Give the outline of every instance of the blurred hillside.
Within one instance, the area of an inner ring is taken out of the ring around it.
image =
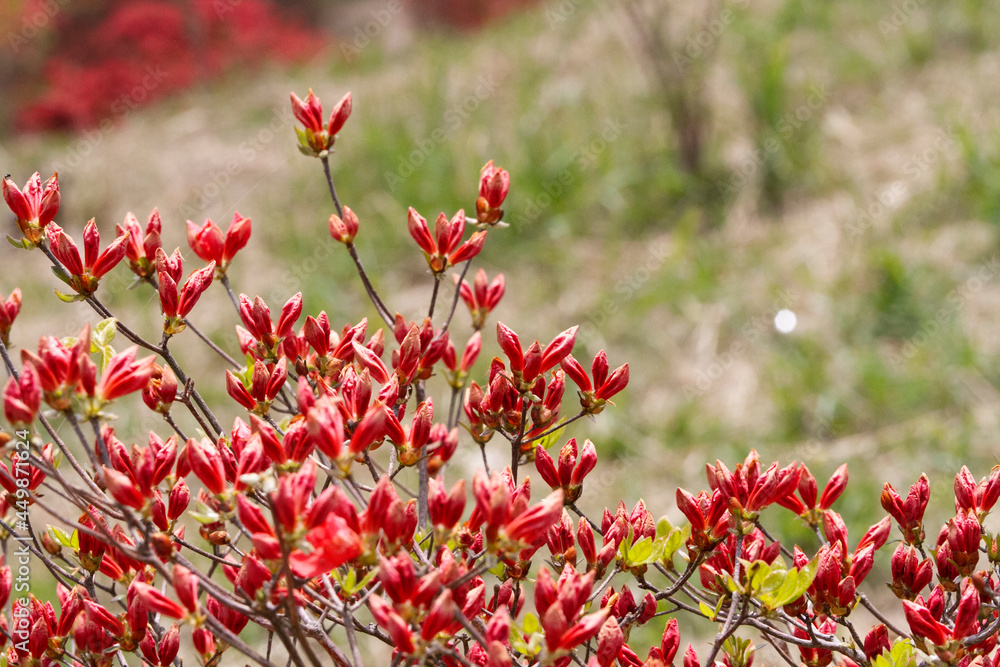
[[[641,493],[657,513],[672,513],[675,487],[702,488],[705,460],[736,461],[754,446],[765,460],[803,460],[821,480],[848,460],[853,484],[871,491],[845,496],[839,506],[855,534],[875,518],[881,481],[907,486],[924,470],[933,476],[932,503],[946,510],[954,473],[965,463],[978,478],[997,463],[1000,274],[1000,48],[995,1],[904,3],[714,2],[693,9],[674,2],[629,3],[551,0],[475,31],[423,30],[414,11],[390,0],[353,5],[334,48],[319,62],[291,67],[266,62],[236,71],[150,108],[113,114],[108,124],[75,134],[7,137],[0,148],[0,164],[21,183],[34,171],[59,171],[64,196],[58,222],[76,235],[91,216],[108,236],[129,210],[143,218],[156,206],[164,219],[164,247],[184,246],[184,219],[227,221],[236,210],[254,220],[254,239],[229,272],[238,291],[261,294],[273,308],[302,288],[307,314],[325,309],[338,327],[368,308],[346,254],[326,236],[330,208],[319,162],[297,154],[287,92],[314,89],[329,108],[349,89],[356,103],[332,161],[338,192],[362,219],[358,246],[384,297],[410,319],[421,315],[432,285],[404,223],[408,204],[427,216],[473,207],[478,170],[490,158],[512,172],[507,229],[492,233],[481,260],[488,273],[505,272],[509,294],[494,315],[526,337],[546,340],[574,323],[582,324],[576,357],[583,360],[606,348],[611,364],[632,363],[632,383],[615,408],[565,434],[592,437],[605,464],[587,509],[620,494],[633,503]],[[41,257],[4,249],[0,294],[20,284],[26,299],[18,339],[25,345],[41,333],[74,334],[88,311],[57,303]],[[213,336],[230,350],[236,349],[228,303],[221,291],[197,306],[195,320],[222,326]],[[107,302],[150,306],[149,294],[126,291],[125,267],[101,289]],[[781,308],[795,312],[798,326],[786,335],[772,321]],[[214,391],[224,392],[221,368]]]

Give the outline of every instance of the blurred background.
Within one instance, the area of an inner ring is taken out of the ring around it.
[[[631,386],[595,423],[575,424],[566,434],[594,439],[602,462],[590,481],[584,509],[599,514],[604,503],[645,498],[655,514],[680,519],[673,500],[676,487],[705,488],[704,463],[719,458],[732,467],[755,447],[763,460],[807,463],[822,485],[837,466],[848,461],[853,490],[838,502],[855,539],[882,514],[877,498],[884,480],[906,488],[925,470],[933,481],[928,530],[950,515],[953,475],[966,464],[979,479],[997,462],[1000,367],[1000,23],[991,0],[815,3],[802,0],[554,0],[532,1],[359,0],[351,2],[235,0],[6,0],[1,11],[0,166],[18,182],[58,170],[64,200],[57,221],[76,237],[92,216],[108,239],[129,210],[143,221],[154,206],[163,214],[165,248],[186,247],[184,220],[228,222],[235,210],[253,219],[254,238],[229,271],[237,291],[262,295],[274,310],[301,288],[309,315],[325,309],[337,328],[366,314],[375,319],[345,252],[326,234],[329,203],[320,163],[297,152],[288,93],[314,90],[328,111],[349,90],[355,109],[337,142],[332,164],[339,195],[361,218],[358,247],[388,305],[413,320],[425,312],[432,280],[406,229],[407,205],[429,217],[474,207],[479,169],[490,158],[512,173],[505,210],[509,228],[492,232],[478,264],[507,276],[507,295],[495,315],[528,339],[546,341],[573,324],[582,325],[574,356],[587,361],[604,348],[613,366],[631,363]],[[73,335],[92,316],[85,306],[59,304],[41,256],[0,249],[0,295],[20,285],[26,300],[16,338],[27,347],[42,333]],[[227,349],[236,350],[233,313],[222,291],[211,290],[192,315]],[[103,299],[122,308],[148,308],[144,331],[156,332],[155,302],[145,290],[128,291],[129,273],[123,265],[101,285]],[[782,510],[770,511],[793,537],[808,540],[808,532]],[[472,332],[460,315],[456,346]],[[192,343],[189,360],[214,364]],[[225,396],[221,366],[210,391]],[[469,451],[458,461],[475,467],[479,452]],[[489,339],[479,366],[499,350]]]

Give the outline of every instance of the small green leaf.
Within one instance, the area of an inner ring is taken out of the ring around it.
[[[58,527],[50,525],[48,527],[55,540],[64,546],[73,548],[73,538]]]
[[[912,667],[916,664],[915,653],[915,649],[910,639],[900,638],[893,645],[888,653],[884,652],[880,655],[871,663],[873,667]]]
[[[60,300],[66,303],[72,303],[85,300],[87,298],[86,295],[80,294],[68,294],[61,292],[58,290],[54,290],[55,293]]]
[[[629,550],[628,559],[628,563],[632,565],[640,565],[652,562],[651,558],[653,551],[653,544],[651,538],[647,537],[641,539],[633,544]]]
[[[676,529],[670,521],[668,517],[664,516],[656,523],[656,537],[659,538],[667,536]]]
[[[699,602],[699,609],[705,617],[712,621],[716,620],[718,612],[719,606],[717,605],[714,609],[703,602]],[[721,605],[721,599],[720,602]]]
[[[529,612],[526,615],[522,624],[523,632],[526,634],[533,634],[539,632],[541,628],[538,618],[534,614]]]
[[[191,511],[188,514],[198,522],[204,524],[216,523],[220,518],[218,514],[214,512],[209,512],[203,513]]]
[[[816,575],[819,562],[815,559],[800,569],[793,568],[785,573],[779,585],[775,586],[770,582],[766,592],[758,597],[767,610],[772,611],[798,600],[808,589]]]
[[[16,248],[24,249],[28,249],[29,247],[24,239],[16,239],[8,234],[7,239],[10,244]]]
[[[58,279],[67,284],[71,284],[71,277],[62,267],[52,266],[50,268],[53,273]]]
[[[99,348],[109,346],[114,339],[116,334],[116,330],[117,320],[113,317],[102,320],[95,325],[92,333],[91,344],[91,352],[97,352]]]
[[[559,429],[534,441],[535,447],[540,447],[544,449],[548,449],[560,439],[565,428],[559,428]]]

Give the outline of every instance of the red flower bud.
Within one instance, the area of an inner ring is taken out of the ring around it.
[[[226,489],[226,481],[222,458],[218,448],[212,443],[204,439],[199,440],[189,439],[186,448],[188,461],[193,472],[211,493],[218,495],[224,493]]]
[[[347,244],[353,243],[359,229],[359,221],[356,214],[348,207],[344,207],[344,218],[342,219],[334,213],[329,217],[329,230],[332,238],[342,243]]]

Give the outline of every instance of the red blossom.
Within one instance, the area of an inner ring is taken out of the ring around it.
[[[9,337],[12,326],[21,309],[22,298],[20,288],[15,288],[5,300],[0,294],[0,341],[6,346],[10,346],[10,339]]]
[[[221,230],[215,223],[207,218],[200,228],[193,221],[187,220],[187,239],[190,246],[197,256],[206,262],[214,265],[220,274],[224,274],[238,251],[242,249],[248,242],[251,234],[251,220],[242,216],[236,211],[225,234]]]
[[[510,175],[506,170],[496,167],[491,159],[482,169],[480,174],[479,195],[476,202],[477,219],[480,224],[493,225],[499,222],[503,215],[502,205],[508,194],[510,185]]]
[[[467,281],[462,280],[459,289],[460,296],[470,312],[473,326],[477,331],[484,327],[487,316],[497,307],[505,292],[505,281],[504,274],[498,274],[492,281],[488,281],[486,272],[482,268],[478,269],[471,287]],[[460,278],[456,275],[453,279],[458,282]]]
[[[923,516],[929,500],[930,492],[929,480],[925,475],[921,475],[917,482],[912,485],[904,501],[890,484],[886,483],[881,495],[881,503],[883,508],[896,520],[906,542],[919,547],[925,538],[925,532],[922,524]]]
[[[302,124],[304,129],[296,128],[300,144],[300,150],[307,155],[325,157],[327,152],[333,147],[337,134],[349,118],[352,108],[352,99],[350,91],[340,100],[331,113],[328,123],[324,125],[322,117],[322,105],[311,89],[304,101],[294,94],[290,93],[293,113],[296,119]]]
[[[60,206],[60,193],[57,173],[43,184],[37,171],[29,179],[23,189],[19,189],[9,176],[4,178],[2,188],[3,196],[10,210],[15,214],[17,223],[24,238],[25,247],[37,247],[41,245],[44,231],[54,218]]]
[[[162,223],[158,210],[154,208],[149,216],[145,231],[141,228],[135,215],[131,212],[127,213],[123,224],[116,227],[117,236],[128,235],[125,254],[129,261],[131,270],[141,279],[149,278],[154,275],[156,269],[155,264],[157,251],[161,249],[161,239]]]
[[[343,219],[336,214],[331,214],[328,224],[331,237],[340,242],[346,244],[352,244],[359,230],[359,221],[357,215],[350,208],[345,206],[344,209]]]
[[[599,414],[607,404],[612,404],[610,398],[617,394],[627,386],[629,379],[629,365],[625,364],[609,373],[609,366],[605,352],[601,350],[595,357],[592,366],[593,383],[587,375],[583,368],[571,355],[567,355],[560,363],[566,374],[579,386],[581,406],[587,414]]]
[[[119,236],[101,253],[100,248],[100,235],[92,218],[86,226],[83,233],[84,247],[84,254],[82,258],[75,242],[57,225],[53,223],[48,225],[45,230],[51,252],[66,271],[59,276],[79,295],[87,296],[96,291],[100,279],[120,262],[125,256],[129,236],[127,232]]]
[[[476,256],[481,250],[485,241],[486,231],[478,231],[462,244],[462,240],[466,219],[464,210],[460,210],[449,220],[444,213],[440,213],[435,223],[435,231],[433,237],[425,219],[411,206],[408,211],[408,229],[411,236],[423,252],[430,268],[436,274],[443,273],[446,269]]]

